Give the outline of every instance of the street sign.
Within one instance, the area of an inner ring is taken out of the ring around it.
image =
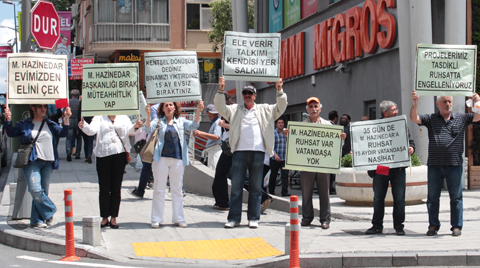
[[[52,3],[48,1],[43,0],[39,0],[35,5],[31,11],[31,32],[39,47],[43,49],[52,50],[60,36],[60,19]]]

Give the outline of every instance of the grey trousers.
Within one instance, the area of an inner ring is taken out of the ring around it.
[[[302,194],[302,221],[309,223],[313,221],[314,217],[314,211],[312,199],[315,183],[317,183],[317,188],[319,193],[320,209],[320,221],[321,223],[325,222],[330,223],[331,219],[331,215],[329,195],[330,174],[322,173],[318,173],[302,171],[300,175],[300,179]]]

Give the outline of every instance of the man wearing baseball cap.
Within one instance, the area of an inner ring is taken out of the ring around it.
[[[301,171],[300,177],[300,181],[302,193],[302,217],[301,226],[309,226],[314,218],[313,200],[312,200],[315,183],[316,181],[317,189],[319,194],[320,208],[320,221],[322,229],[328,229],[331,221],[331,215],[329,193],[330,174],[324,173]],[[322,105],[317,97],[311,97],[306,100],[307,105],[306,107],[309,117],[303,122],[310,122],[308,123],[331,125],[330,121],[324,119],[319,116],[322,108]],[[339,136],[344,140],[347,134],[343,133]]]
[[[287,106],[287,97],[282,88],[283,83],[280,77],[276,83],[277,94],[276,95],[276,104],[256,104],[257,91],[255,87],[250,85],[243,88],[242,93],[244,105],[233,104],[228,106],[225,104],[224,95],[225,80],[222,76],[219,81],[219,91],[215,96],[214,102],[216,110],[230,123],[230,146],[233,152],[232,165],[231,199],[229,212],[225,228],[233,228],[239,226],[241,221],[243,187],[248,168],[249,180],[249,186],[248,209],[247,214],[249,228],[258,228],[258,222],[260,217],[261,203],[261,190],[263,179],[263,162],[266,149],[270,157],[274,155],[273,151],[275,139],[274,134],[274,130],[275,126],[274,121],[282,115]]]
[[[206,144],[206,148],[201,155],[208,157],[208,166],[214,170],[216,170],[216,166],[222,152],[221,147],[221,142],[220,138],[222,134],[222,130],[219,124],[220,118],[213,104],[209,104],[204,110],[207,114],[207,117],[211,120],[211,125],[208,133],[198,130],[193,131],[193,135],[196,137],[200,137],[208,140]]]

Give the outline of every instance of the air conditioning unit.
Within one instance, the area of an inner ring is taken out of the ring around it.
[[[71,9],[71,15],[73,19],[77,19],[79,16],[79,5],[77,4],[72,4]]]

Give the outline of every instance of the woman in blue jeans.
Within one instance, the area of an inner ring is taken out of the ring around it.
[[[11,112],[7,107],[5,110],[5,118],[4,127],[9,137],[20,137],[21,144],[30,144],[39,135],[31,153],[28,166],[22,169],[29,191],[33,198],[30,222],[32,227],[41,228],[45,228],[53,223],[53,216],[56,211],[56,206],[48,196],[50,176],[53,169],[59,169],[59,163],[57,147],[57,142],[60,137],[67,137],[69,129],[69,119],[71,112],[69,107],[66,107],[63,127],[52,121],[44,118],[47,113],[48,105],[44,104],[30,106],[30,118],[19,121],[15,126],[12,126],[11,117]]]

